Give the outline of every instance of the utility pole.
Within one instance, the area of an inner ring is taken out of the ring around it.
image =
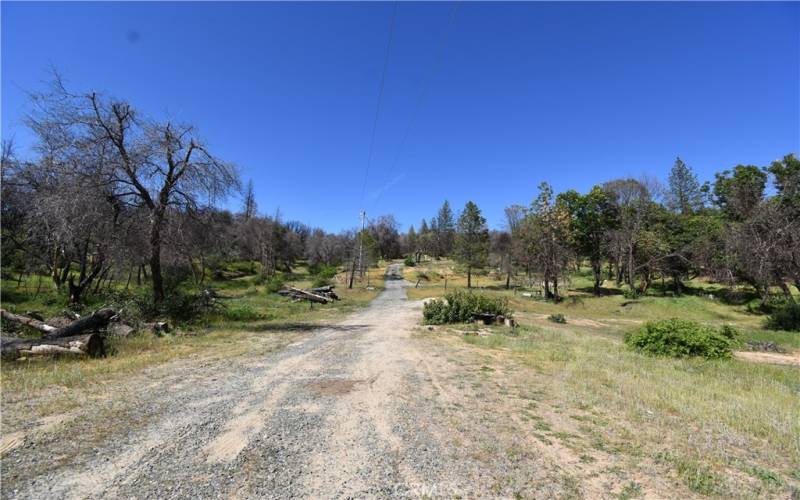
[[[359,258],[358,262],[359,266],[359,271],[363,280],[364,269],[363,264],[363,235],[365,228],[365,220],[366,214],[364,210],[362,210],[360,215],[361,217],[361,231],[359,235]]]
[[[361,231],[359,234],[359,241],[358,264],[358,268],[363,277],[362,259],[363,247],[363,234],[365,227],[365,217],[366,215],[364,210],[360,211],[361,223]],[[356,267],[356,261],[354,257],[349,284],[349,288],[352,289],[353,285]]]

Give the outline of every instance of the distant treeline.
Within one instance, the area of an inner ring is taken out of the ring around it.
[[[585,194],[570,190],[556,195],[548,183],[539,184],[538,194],[529,206],[514,205],[506,208],[506,229],[490,232],[477,207],[470,201],[456,222],[447,201],[435,217],[421,222],[419,232],[411,227],[405,237],[406,247],[419,259],[421,255],[452,256],[469,270],[489,265],[507,274],[507,284],[518,274],[539,279],[549,297],[559,299],[559,287],[581,263],[590,263],[594,280],[593,292],[598,295],[605,280],[613,280],[617,286],[627,284],[627,294],[644,294],[656,279],[669,279],[675,293],[680,294],[684,280],[701,276],[730,285],[742,283],[752,286],[765,304],[777,289],[787,302],[794,302],[791,286],[800,291],[800,160],[790,154],[766,166],[740,165],[716,174],[714,180],[701,185],[692,169],[678,157],[671,169],[666,186],[654,179],[616,179],[597,185]],[[774,189],[774,195],[766,196],[769,181]]]
[[[436,216],[403,234],[391,214],[373,219],[363,233],[353,230],[336,234],[258,213],[252,181],[243,190],[237,168],[211,152],[192,125],[149,119],[128,103],[93,92],[73,94],[56,77],[47,91],[33,95],[27,123],[37,139],[34,157],[18,159],[10,142],[2,144],[2,271],[6,278],[12,273],[44,275],[75,304],[86,295],[116,285],[149,284],[156,304],[174,287],[191,280],[198,286],[234,261],[249,261],[265,277],[290,270],[301,259],[314,266],[341,266],[354,271],[360,254],[362,266],[381,258],[454,257],[471,277],[473,270],[491,266],[506,275],[508,284],[518,274],[541,280],[549,297],[557,298],[568,273],[588,261],[594,273],[594,293],[600,293],[605,279],[627,284],[630,293],[644,293],[657,278],[668,278],[679,294],[682,282],[697,275],[727,283],[748,283],[767,301],[775,289],[791,301],[791,286],[800,288],[800,161],[791,154],[765,167],[742,165],[716,175],[715,181],[701,185],[692,170],[678,158],[664,187],[652,179],[620,179],[606,182],[583,194],[572,190],[556,195],[545,182],[530,206],[508,206],[506,229],[490,231],[478,207],[471,201],[456,215],[446,201]],[[238,192],[244,196],[243,208],[236,213],[218,208],[220,201]],[[765,195],[771,180],[775,195]]]

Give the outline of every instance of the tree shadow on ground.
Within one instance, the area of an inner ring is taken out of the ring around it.
[[[614,288],[610,288],[600,287],[598,296],[606,296],[623,295],[623,290]],[[573,289],[576,291],[585,293],[590,295],[594,295],[594,289],[591,285],[587,287]]]
[[[330,330],[338,332],[353,332],[361,330],[371,325],[361,324],[350,325],[323,323],[293,322],[277,322],[275,323],[265,323],[247,326],[247,331],[260,332],[313,332],[323,330]]]

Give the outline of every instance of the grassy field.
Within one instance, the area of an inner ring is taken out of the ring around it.
[[[503,277],[487,275],[477,277],[479,292],[507,297],[520,327],[514,329],[468,325],[439,326],[430,331],[421,327],[419,335],[431,341],[456,346],[466,344],[485,352],[489,374],[507,391],[520,386],[521,397],[531,397],[530,421],[534,432],[547,442],[556,441],[581,453],[595,449],[627,457],[630,464],[652,463],[653,475],[664,469],[698,495],[745,497],[763,496],[800,498],[800,368],[735,360],[671,359],[645,356],[628,350],[622,341],[624,333],[649,320],[679,317],[713,325],[731,324],[741,332],[742,350],[747,340],[773,341],[790,354],[800,352],[800,333],[765,330],[765,316],[749,312],[747,295],[736,303],[720,298],[722,289],[715,285],[693,281],[691,293],[679,297],[663,296],[660,290],[634,300],[625,299],[619,290],[607,289],[604,296],[594,297],[585,290],[591,285],[587,275],[577,275],[570,284],[566,299],[557,304],[521,294],[531,289],[506,290]],[[406,273],[412,283],[424,277],[408,294],[416,299],[444,295],[444,276],[449,290],[465,286],[465,279],[450,261],[427,261]],[[551,314],[564,314],[567,324],[557,324],[547,320]],[[503,374],[519,372],[516,383]],[[481,335],[464,333],[479,330]]]
[[[670,359],[649,357],[627,350],[622,341],[624,334],[649,320],[677,317],[714,325],[731,324],[741,332],[742,350],[747,340],[775,342],[791,355],[800,352],[800,333],[765,330],[765,315],[754,313],[747,290],[739,290],[733,298],[717,285],[698,281],[688,284],[691,292],[676,298],[657,289],[632,301],[611,286],[600,298],[586,292],[591,283],[586,273],[577,273],[565,289],[566,299],[558,304],[540,299],[529,287],[506,290],[504,277],[484,274],[473,278],[480,292],[507,297],[520,327],[513,329],[472,325],[438,326],[433,331],[420,327],[418,338],[456,351],[467,349],[480,359],[481,372],[504,394],[528,401],[525,410],[508,416],[515,425],[524,425],[543,443],[557,443],[592,461],[593,451],[620,457],[620,475],[632,470],[669,477],[699,495],[749,498],[758,496],[800,498],[800,368],[733,360]],[[41,419],[79,407],[126,377],[172,362],[200,363],[236,356],[262,356],[292,343],[315,325],[328,323],[369,303],[382,290],[383,265],[371,271],[369,290],[364,282],[352,290],[337,282],[341,301],[324,307],[292,302],[268,291],[252,274],[211,282],[226,306],[200,322],[181,324],[179,334],[161,337],[145,334],[114,342],[112,355],[103,359],[67,359],[3,362],[1,371],[4,411],[4,424],[16,429],[26,419]],[[407,281],[420,286],[407,290],[411,299],[441,296],[448,290],[466,286],[465,277],[451,261],[439,260],[404,269]],[[49,290],[32,300],[31,285],[10,283],[3,304],[18,311],[37,310],[52,316],[63,309],[63,297],[56,301]],[[289,278],[289,285],[308,287],[313,279],[302,265]],[[552,314],[563,314],[568,322],[556,325],[547,319]],[[638,495],[638,484],[631,479],[629,497]]]
[[[588,270],[572,275],[569,286],[560,288],[566,299],[558,303],[541,299],[538,288],[525,286],[522,282],[512,283],[512,289],[505,289],[505,277],[489,273],[473,277],[473,288],[481,292],[507,297],[517,319],[523,323],[543,319],[552,314],[563,314],[570,325],[588,327],[598,333],[620,336],[626,331],[650,320],[676,318],[689,319],[715,326],[726,324],[734,325],[742,334],[741,341],[774,342],[788,351],[800,351],[800,333],[765,329],[766,315],[752,312],[758,301],[746,288],[730,294],[719,285],[696,280],[687,283],[687,292],[678,297],[672,296],[671,289],[663,293],[657,288],[634,300],[626,299],[618,288],[608,281],[604,284],[604,295],[596,297],[591,294],[591,282]],[[448,290],[466,287],[466,277],[451,260],[427,261],[405,271],[408,281],[420,286],[408,290],[409,298],[418,299],[443,296]]]
[[[244,355],[259,356],[287,345],[314,326],[331,322],[369,303],[383,288],[383,267],[370,269],[370,286],[357,282],[353,289],[348,289],[343,274],[337,275],[332,281],[341,300],[324,306],[292,301],[266,290],[266,285],[259,284],[255,274],[208,282],[205,286],[215,289],[221,297],[221,306],[208,316],[194,321],[178,323],[177,333],[158,337],[148,332],[121,339],[109,339],[111,355],[99,359],[79,358],[33,359],[2,362],[0,366],[0,383],[2,387],[2,401],[7,410],[12,403],[29,402],[24,413],[4,412],[4,423],[13,425],[14,418],[39,418],[53,413],[67,411],[85,401],[98,386],[167,362],[186,360],[197,362]],[[50,286],[44,286],[34,299],[38,278],[30,278],[19,286],[14,282],[4,282],[3,307],[17,312],[36,311],[47,317],[58,316],[64,308],[65,296],[56,294]],[[311,286],[312,279],[306,266],[298,266],[288,278],[287,285],[302,287]],[[98,308],[105,304],[103,297],[92,297],[86,309]]]

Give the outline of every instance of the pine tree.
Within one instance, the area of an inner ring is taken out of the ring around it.
[[[406,238],[406,243],[407,251],[409,255],[414,255],[417,262],[418,260],[418,249],[419,247],[417,234],[415,230],[413,225],[411,225],[407,233]]]
[[[420,225],[418,236],[417,263],[421,260],[422,254],[429,253],[432,246],[433,239],[433,235],[428,225],[427,221],[423,218]]]
[[[452,253],[455,237],[455,223],[453,214],[448,201],[446,199],[436,217],[438,233],[439,254],[446,257]]]
[[[685,215],[690,214],[701,208],[703,203],[703,194],[699,183],[696,176],[690,167],[687,165],[678,157],[675,162],[670,173],[668,181],[669,183],[668,206],[671,210]]]
[[[468,288],[471,288],[471,276],[473,268],[480,268],[486,265],[489,251],[489,234],[485,218],[481,214],[480,209],[470,200],[466,205],[458,220],[455,249],[455,259],[467,268]]]

